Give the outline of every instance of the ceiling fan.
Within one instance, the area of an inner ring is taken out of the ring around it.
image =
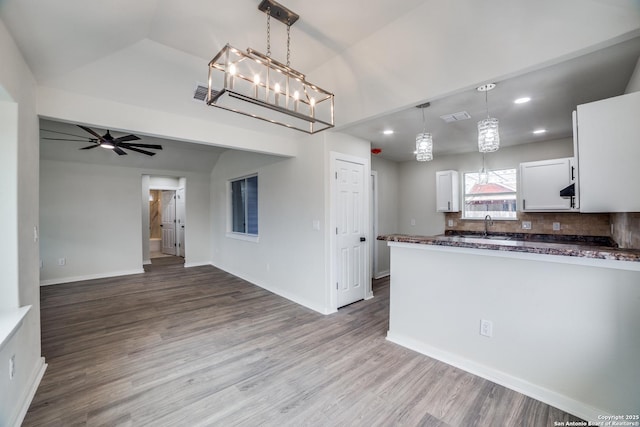
[[[50,140],[73,141],[90,142],[93,144],[79,149],[86,150],[101,147],[111,149],[119,155],[128,155],[124,150],[130,150],[150,156],[154,156],[156,153],[144,149],[151,149],[162,150],[162,146],[157,144],[132,143],[128,141],[132,141],[141,140],[138,136],[131,134],[116,138],[111,135],[109,130],[102,136],[93,130],[87,127],[80,125],[76,125],[80,128],[92,135],[93,139],[87,136],[77,135],[57,131],[42,129],[45,131],[74,137],[81,139],[59,138],[44,137],[41,139]]]

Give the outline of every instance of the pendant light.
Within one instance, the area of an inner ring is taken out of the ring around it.
[[[290,36],[291,26],[299,19],[298,15],[274,0],[262,0],[258,6],[259,10],[267,14],[267,54],[249,48],[244,52],[227,44],[209,63],[208,85],[206,89],[205,101],[208,105],[307,133],[312,134],[334,127],[334,94],[307,81],[304,74],[292,68],[290,64]],[[287,35],[287,53],[286,64],[271,58],[271,17],[286,25]]]
[[[493,83],[489,83],[478,87],[477,90],[485,93],[485,102],[487,114],[487,118],[478,122],[478,148],[481,153],[493,152],[499,149],[500,142],[498,122],[498,119],[490,117],[488,105],[488,91],[493,90],[497,85]]]
[[[426,124],[424,112],[425,108],[430,106],[430,102],[416,106],[422,110],[423,132],[417,134],[416,139],[416,161],[421,162],[431,161],[433,158],[432,149],[433,151],[433,142],[431,133],[426,132]]]

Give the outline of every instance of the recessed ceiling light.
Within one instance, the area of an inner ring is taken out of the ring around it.
[[[529,97],[522,97],[515,100],[514,101],[515,104],[521,104],[529,102],[532,99]]]
[[[546,129],[538,129],[533,131],[534,134],[542,134],[546,133]]]
[[[390,129],[387,129],[383,131],[383,134],[386,135],[390,135],[394,133],[394,131]]]

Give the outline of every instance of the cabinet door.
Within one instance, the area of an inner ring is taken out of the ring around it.
[[[520,183],[521,205],[523,211],[564,211],[572,209],[570,199],[560,197],[560,191],[572,183],[571,164],[571,158],[557,159],[524,163],[520,164]]]
[[[578,162],[580,174],[580,211],[585,212],[640,212],[640,198],[637,187],[640,180],[640,91],[624,95],[577,106]]]
[[[457,171],[450,170],[452,171],[440,171],[436,172],[436,208],[437,212],[455,212],[459,211],[459,199],[458,176]]]

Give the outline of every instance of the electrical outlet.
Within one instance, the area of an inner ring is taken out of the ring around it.
[[[558,222],[553,222],[553,230],[555,231],[559,231],[561,227],[560,228],[560,223]]]
[[[453,227],[454,225],[454,221],[451,219],[448,220],[448,225],[449,227]]]
[[[522,229],[529,230],[532,228],[531,221],[522,221]]]
[[[416,225],[416,221],[415,219],[411,219],[410,224],[411,222],[411,226],[415,226]]]
[[[59,258],[58,261],[58,266],[65,266],[66,264],[66,258]]]
[[[488,320],[481,319],[480,324],[480,335],[482,335],[488,337],[492,337],[493,329],[493,325],[492,321]]]
[[[9,379],[12,380],[15,376],[15,355],[12,355],[9,360]]]

